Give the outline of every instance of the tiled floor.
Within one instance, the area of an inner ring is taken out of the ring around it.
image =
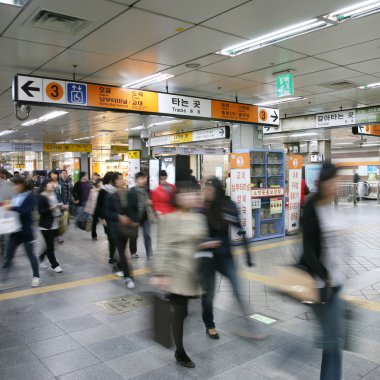
[[[56,253],[65,273],[57,274],[48,269],[41,272],[43,286],[65,283],[102,276],[102,281],[87,281],[87,285],[64,289],[59,287],[40,294],[16,297],[0,301],[0,379],[24,380],[61,379],[69,380],[148,379],[291,379],[308,380],[319,379],[320,350],[315,347],[317,332],[314,318],[308,307],[298,304],[272,292],[270,288],[262,283],[241,279],[242,292],[251,312],[263,314],[277,320],[271,325],[251,320],[249,324],[259,332],[269,336],[263,341],[252,342],[240,337],[247,328],[247,320],[241,317],[228,282],[218,277],[215,317],[222,338],[216,342],[206,336],[201,319],[200,303],[197,299],[190,303],[190,311],[185,328],[185,347],[197,366],[191,370],[182,368],[175,363],[172,351],[163,348],[151,340],[151,306],[146,306],[113,316],[95,304],[100,301],[123,295],[131,294],[121,280],[105,278],[111,272],[107,260],[107,244],[101,232],[96,243],[85,233],[71,228]],[[380,379],[380,315],[379,311],[380,297],[380,208],[373,203],[365,203],[354,209],[345,207],[342,211],[350,222],[351,230],[344,237],[347,248],[344,267],[347,280],[345,293],[368,300],[367,307],[355,309],[355,319],[351,328],[355,350],[344,354],[344,379]],[[299,237],[288,237],[255,245],[257,252],[254,256],[256,266],[252,269],[244,268],[243,256],[237,255],[242,269],[258,275],[276,275],[275,266],[294,262],[301,252]],[[29,264],[20,250],[6,282],[2,282],[2,294],[29,288],[30,276]],[[138,276],[136,292],[145,296],[146,277]],[[135,267],[144,267],[145,261],[143,257],[134,262]]]

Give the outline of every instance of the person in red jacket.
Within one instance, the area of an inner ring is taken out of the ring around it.
[[[301,207],[303,208],[305,204],[306,200],[306,196],[310,194],[310,191],[308,187],[304,178],[302,178],[301,183]]]
[[[176,187],[166,181],[168,176],[166,170],[161,170],[159,174],[160,185],[156,189],[152,191],[152,201],[154,210],[159,214],[164,215],[175,211],[175,208],[173,202],[174,197],[176,193]]]

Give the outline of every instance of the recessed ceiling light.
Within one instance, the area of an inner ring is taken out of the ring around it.
[[[190,68],[195,69],[200,67],[201,65],[198,63],[188,63],[184,65],[188,68]]]
[[[144,129],[144,126],[142,125],[140,126],[138,126],[127,129],[125,130],[140,130]]]
[[[277,99],[270,101],[263,102],[255,104],[258,106],[268,106],[272,105],[281,104],[299,101],[309,99],[306,97],[290,97],[292,98],[287,98]]]
[[[329,19],[340,23],[351,19],[355,19],[371,15],[380,12],[380,1],[371,0],[369,1],[365,1],[343,8],[339,10],[335,11],[327,16]]]
[[[16,132],[13,130],[2,130],[4,131],[0,131],[0,136],[2,136],[10,134]]]
[[[0,3],[10,5],[19,7],[23,7],[27,2],[29,0],[0,0]]]
[[[163,81],[171,78],[175,76],[174,75],[160,72],[160,73],[155,74],[129,83],[122,86],[127,88],[136,89],[143,87]]]
[[[366,90],[369,89],[376,88],[380,87],[380,82],[376,82],[378,83],[373,83],[365,85],[359,87],[357,88],[362,89]]]
[[[56,118],[68,113],[67,111],[54,111],[47,114],[46,114],[39,118],[30,120],[31,121],[27,121],[21,124],[21,126],[30,126]]]

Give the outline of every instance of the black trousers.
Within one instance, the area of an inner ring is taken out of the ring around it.
[[[45,241],[46,247],[45,251],[39,256],[40,262],[42,262],[45,258],[47,256],[50,263],[53,269],[59,266],[59,264],[56,259],[55,254],[55,239],[57,236],[57,230],[41,230],[41,232]]]
[[[118,268],[123,271],[124,275],[124,278],[132,278],[132,274],[131,269],[125,254],[126,249],[128,240],[126,239],[117,239],[115,243],[116,243],[116,245],[119,256]]]
[[[109,246],[109,259],[113,259],[116,249],[115,241],[112,239],[109,233],[109,230],[107,226],[104,226],[104,230],[108,240]]]
[[[95,215],[93,215],[92,222],[92,227],[91,232],[92,238],[97,238],[97,231],[98,217]]]
[[[172,308],[172,328],[174,340],[176,347],[179,352],[184,350],[183,342],[183,338],[184,322],[188,314],[188,297],[176,294],[172,294],[169,296]]]

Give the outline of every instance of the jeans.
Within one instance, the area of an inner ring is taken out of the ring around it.
[[[152,254],[152,246],[150,232],[150,224],[146,218],[141,224],[141,225],[143,232],[144,244],[146,251],[147,258],[150,258]],[[133,254],[137,253],[137,238],[133,240],[130,240],[129,246],[131,254]]]
[[[27,242],[23,241],[23,237],[21,232],[17,232],[10,235],[7,242],[6,253],[5,264],[4,262],[3,268],[10,268],[15,254],[18,246],[24,244],[25,251],[27,255],[31,265],[33,273],[33,277],[39,277],[39,268],[38,261],[34,253],[33,242]]]
[[[132,274],[130,270],[129,264],[125,254],[125,252],[127,244],[127,239],[120,239],[116,240],[116,245],[118,252],[119,256],[119,260],[118,265],[117,263],[118,268],[122,270],[124,275],[124,278],[132,278]]]
[[[342,355],[344,331],[344,304],[340,297],[340,287],[331,288],[331,294],[328,300],[325,304],[316,304],[312,306],[320,326],[323,340],[322,343],[323,351],[320,378],[322,380],[340,380],[342,375]],[[322,299],[324,299],[326,290],[321,288]]]
[[[217,271],[228,278],[244,315],[246,314],[244,303],[240,294],[239,284],[234,261],[230,254],[217,254],[212,258],[203,258],[199,259],[201,280],[202,289],[204,293],[202,297],[202,317],[206,328],[209,329],[215,328],[213,309],[213,302],[215,290],[215,275]]]
[[[184,321],[188,314],[188,299],[187,297],[175,294],[170,294],[170,301],[172,308],[172,327],[173,335],[176,347],[178,352],[184,352],[183,339]]]
[[[41,232],[45,241],[46,247],[45,251],[39,256],[40,263],[41,261],[42,263],[46,256],[47,256],[50,263],[53,269],[59,266],[59,264],[56,259],[55,254],[55,249],[54,245],[55,241],[55,237],[57,236],[57,230],[41,230]]]
[[[78,225],[79,222],[83,221],[83,220],[85,216],[85,211],[84,213],[85,206],[79,206],[79,204],[76,208],[76,224]]]

